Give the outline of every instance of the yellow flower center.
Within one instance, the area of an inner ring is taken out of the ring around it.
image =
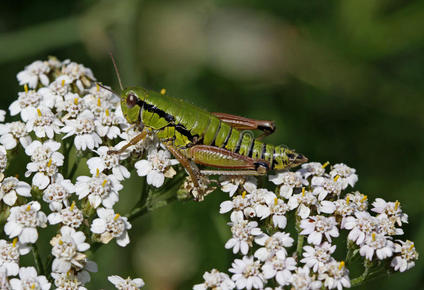
[[[322,168],[325,168],[331,163],[327,161],[328,162],[325,162],[322,166]]]

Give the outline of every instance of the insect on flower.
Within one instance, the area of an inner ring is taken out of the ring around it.
[[[291,168],[300,165],[308,160],[305,156],[285,147],[266,144],[242,130],[261,130],[264,136],[275,132],[275,126],[272,121],[256,120],[224,113],[211,113],[184,101],[167,95],[165,90],[157,92],[138,87],[123,88],[115,62],[112,58],[121,89],[121,109],[128,122],[135,125],[141,132],[119,150],[109,152],[109,154],[121,154],[130,146],[134,145],[141,141],[151,132],[155,133],[161,142],[187,171],[196,188],[200,188],[200,176],[205,175],[230,175],[234,176],[241,175],[264,175],[274,169],[278,170]],[[197,165],[215,168],[214,170],[200,170]],[[201,193],[197,199],[203,198]]]

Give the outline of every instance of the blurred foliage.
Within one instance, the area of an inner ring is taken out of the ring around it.
[[[2,91],[1,108],[5,110],[20,90],[14,75],[32,61],[54,55],[62,59],[70,58],[91,68],[100,81],[118,87],[108,54],[111,50],[118,62],[124,84],[144,86],[156,90],[166,87],[169,93],[213,111],[220,111],[257,118],[275,120],[279,129],[266,140],[276,144],[283,143],[305,154],[313,161],[344,162],[357,169],[360,177],[359,189],[372,199],[379,195],[388,200],[399,200],[410,217],[407,236],[416,242],[417,249],[422,252],[424,248],[424,201],[423,197],[424,129],[424,0],[326,0],[304,1],[219,0],[175,1],[167,0],[43,1],[3,1],[0,13],[0,70]],[[227,196],[216,191],[203,202],[175,203],[142,217],[134,224],[129,249],[118,248],[114,242],[100,249],[95,255],[101,269],[88,288],[111,287],[105,280],[109,274],[140,276],[144,278],[149,289],[189,289],[191,285],[202,280],[202,273],[215,267],[221,270],[228,269],[232,256],[223,246],[230,233],[226,224],[227,218],[218,214],[219,204]],[[366,284],[363,289],[415,289],[423,287],[423,264],[420,260],[412,271]],[[125,191],[121,195],[123,212],[130,207],[140,182],[135,177],[127,182]]]

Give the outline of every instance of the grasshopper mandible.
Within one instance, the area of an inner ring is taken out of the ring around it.
[[[121,89],[121,109],[127,121],[140,129],[140,134],[135,137],[127,144],[119,150],[109,152],[109,154],[121,154],[129,147],[143,140],[147,135],[149,131],[155,133],[161,142],[180,163],[188,173],[195,187],[201,192],[199,182],[202,175],[263,175],[272,170],[278,170],[291,168],[300,165],[308,160],[305,156],[283,146],[276,146],[264,143],[250,134],[244,134],[244,130],[260,130],[266,135],[271,134],[276,129],[273,121],[256,120],[223,113],[211,113],[184,101],[167,95],[165,91],[157,92],[138,87],[123,88],[115,62],[112,56],[113,62],[118,78]],[[196,164],[214,168],[216,170],[199,170]]]

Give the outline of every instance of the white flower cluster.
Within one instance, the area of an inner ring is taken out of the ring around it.
[[[277,186],[274,192],[258,187],[255,179],[251,177],[245,179],[228,177],[221,180],[222,190],[229,193],[231,199],[221,204],[220,213],[230,212],[232,236],[224,246],[243,257],[235,259],[228,271],[233,275],[222,273],[215,269],[204,274],[204,283],[196,285],[193,289],[264,289],[268,285],[277,285],[277,290],[286,287],[293,289],[351,288],[351,279],[348,268],[352,262],[351,258],[356,255],[363,257],[365,267],[385,261],[382,269],[389,268],[393,271],[404,271],[413,267],[418,255],[412,242],[397,240],[396,236],[402,235],[403,231],[400,227],[407,222],[407,215],[401,211],[400,202],[387,202],[380,198],[376,199],[369,211],[367,196],[358,192],[342,193],[355,185],[358,179],[354,169],[342,164],[334,164],[327,173],[328,164],[314,163],[303,164],[296,172],[284,171],[268,178]],[[346,261],[337,260],[335,253],[336,247],[335,241],[343,230],[347,231],[348,257]],[[294,229],[298,232],[297,243],[290,234]],[[293,216],[293,222],[287,221],[287,216]]]
[[[89,259],[90,252],[113,240],[123,248],[130,243],[131,218],[165,204],[169,200],[184,197],[184,190],[193,189],[191,182],[173,168],[178,163],[150,131],[143,141],[126,149],[122,154],[110,154],[110,150],[119,150],[140,133],[140,128],[131,127],[122,116],[119,99],[106,87],[97,84],[91,70],[78,63],[51,58],[46,61],[35,61],[16,76],[23,89],[9,108],[11,122],[4,124],[6,112],[0,110],[0,223],[5,234],[0,240],[0,289],[73,289],[84,290],[92,272],[97,272],[97,265]],[[195,285],[193,289],[262,289],[269,285],[299,289],[342,288],[351,286],[348,268],[354,256],[363,256],[366,268],[377,263],[380,268],[388,267],[393,271],[405,271],[413,267],[418,255],[412,242],[393,238],[403,234],[401,226],[407,222],[407,215],[402,212],[399,202],[388,202],[377,198],[368,212],[368,197],[358,192],[344,193],[348,187],[353,187],[358,178],[354,170],[343,164],[335,164],[328,173],[327,164],[307,163],[295,172],[282,172],[269,178],[277,187],[274,192],[259,187],[255,177],[222,178],[221,183],[222,191],[229,193],[230,199],[221,204],[220,213],[231,212],[230,221],[232,236],[224,246],[237,255],[227,275],[214,269],[204,274],[204,283]],[[139,202],[127,216],[115,212],[124,181],[130,177],[132,168],[147,182]],[[112,275],[108,279],[118,289],[141,289],[145,281]],[[342,231],[347,231],[348,251],[346,261],[336,260],[334,242]],[[57,230],[50,240],[50,254],[43,258],[38,251],[39,235]],[[34,267],[24,267],[20,264],[21,256],[33,253]],[[77,169],[86,175],[75,176]],[[291,236],[294,231],[298,232],[297,240]],[[175,189],[184,182],[181,191]],[[201,181],[206,186],[210,180]]]
[[[85,289],[83,285],[90,280],[89,272],[97,272],[97,264],[87,259],[87,251],[94,242],[109,243],[113,238],[122,248],[129,243],[128,230],[132,228],[127,218],[115,212],[113,207],[119,200],[119,192],[123,187],[120,183],[131,175],[127,169],[135,167],[127,159],[133,155],[148,152],[145,160],[140,161],[134,165],[142,176],[148,175],[147,182],[157,187],[162,186],[165,177],[172,177],[175,173],[171,166],[177,163],[170,158],[169,153],[160,148],[159,142],[149,137],[149,141],[128,149],[126,154],[116,155],[106,154],[116,144],[123,147],[138,131],[129,127],[122,115],[118,97],[95,82],[95,78],[90,69],[69,60],[61,61],[51,57],[48,61],[35,61],[16,76],[23,89],[9,108],[12,122],[0,124],[0,204],[5,233],[10,241],[0,239],[0,273],[1,289],[49,289],[52,284],[59,289]],[[57,235],[51,239],[51,262],[43,261],[50,269],[38,276],[37,271],[43,268],[19,268],[19,257],[31,251],[35,251],[40,229],[50,225],[60,225]],[[21,156],[26,171],[18,173],[25,178],[20,180],[16,172],[9,172],[8,166],[16,156]],[[92,176],[73,176],[81,161],[85,159]],[[116,276],[113,281],[120,285],[120,289],[138,289],[144,284],[137,280],[119,284]],[[0,111],[0,122],[4,122],[6,111]],[[76,160],[71,164],[71,152]]]

